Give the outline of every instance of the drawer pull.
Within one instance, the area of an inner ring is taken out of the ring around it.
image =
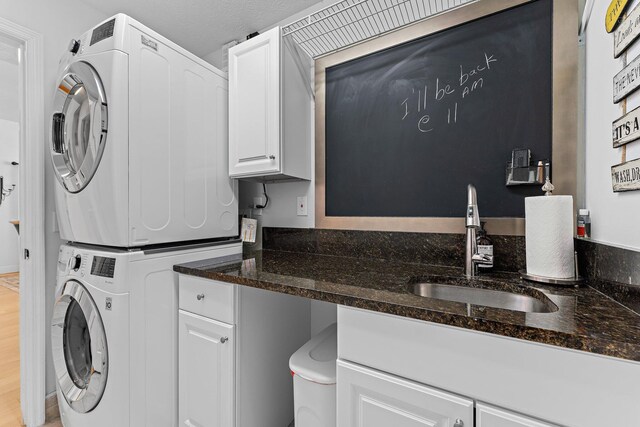
[[[227,342],[228,341],[228,337],[221,337],[220,339],[220,343],[223,344]]]
[[[203,294],[198,294],[197,296],[197,300],[199,301],[204,299],[205,295]]]
[[[464,422],[459,417],[455,422],[453,426],[454,427],[464,427]]]

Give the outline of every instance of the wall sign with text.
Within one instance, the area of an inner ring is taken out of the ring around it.
[[[612,185],[614,192],[620,192],[640,190],[640,158],[619,164],[611,167]]]
[[[635,7],[622,22],[614,34],[614,57],[617,58],[640,36],[640,7]]]
[[[613,99],[614,103],[618,103],[628,95],[632,93],[640,87],[640,56],[638,56],[625,67],[624,69],[614,76],[613,83]]]
[[[620,147],[640,138],[640,106],[613,122],[613,148]]]
[[[605,27],[607,32],[610,33],[615,30],[620,22],[620,18],[625,9],[628,4],[628,0],[612,0],[607,10],[605,17]]]

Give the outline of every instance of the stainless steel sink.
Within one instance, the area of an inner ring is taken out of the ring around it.
[[[534,313],[550,313],[559,310],[551,301],[547,302],[529,295],[489,289],[436,283],[417,283],[413,285],[413,293],[419,296],[443,300],[516,311]]]

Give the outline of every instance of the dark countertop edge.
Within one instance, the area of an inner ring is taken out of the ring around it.
[[[525,326],[521,326],[495,321],[464,316],[421,308],[380,301],[370,300],[360,297],[342,294],[331,293],[287,285],[249,279],[227,274],[223,272],[204,271],[200,269],[187,267],[180,265],[176,265],[172,268],[177,273],[255,288],[316,300],[419,320],[526,341],[562,348],[581,351],[628,361],[640,362],[640,343],[634,345],[617,341],[612,341],[573,335],[557,331]]]

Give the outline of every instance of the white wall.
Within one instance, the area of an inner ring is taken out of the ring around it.
[[[4,176],[4,188],[11,188],[11,184],[16,184],[16,189],[5,200],[0,207],[0,259],[0,274],[4,273],[15,272],[19,271],[19,238],[13,225],[8,222],[19,219],[19,167],[11,165],[11,161],[19,161],[19,96],[18,92],[19,76],[19,70],[17,62],[18,54],[18,49],[14,44],[0,38],[0,91],[1,96],[0,101],[0,176]]]
[[[0,59],[0,119],[8,120],[14,122],[19,122],[19,117],[18,78],[19,69],[16,61],[15,63]],[[18,49],[4,44],[0,37],[0,45],[3,45],[3,49],[12,49],[17,57]]]
[[[640,249],[640,227],[637,222],[640,215],[640,191],[624,193],[612,193],[610,167],[621,162],[623,149],[612,149],[612,122],[623,115],[622,104],[613,104],[612,99],[613,76],[623,69],[624,55],[617,59],[613,59],[613,35],[605,33],[604,18],[610,0],[596,0],[586,32],[586,143],[585,166],[586,208],[590,209],[592,218],[592,236],[594,240],[608,244]],[[626,160],[640,158],[640,141],[627,144]],[[628,97],[627,112],[640,106],[640,91]],[[629,48],[627,55],[629,62],[640,54],[640,40]],[[629,11],[639,5],[640,1],[636,0],[629,6]]]
[[[71,38],[77,37],[97,23],[107,18],[106,15],[76,0],[19,0],[0,0],[0,16],[42,34],[44,41],[44,77],[45,103],[43,107],[45,114],[45,139],[42,144],[48,144],[49,127],[49,113],[52,108],[52,98],[57,78],[56,74],[59,58],[66,49]],[[46,287],[47,307],[46,319],[50,319],[53,307],[57,257],[60,241],[54,219],[55,205],[53,195],[54,178],[48,156],[48,146],[45,154],[46,174],[46,196],[45,200],[46,228],[45,236],[46,282],[41,285]],[[47,332],[46,393],[55,391],[55,380],[50,348],[50,334]]]
[[[4,273],[15,272],[19,271],[19,242],[18,235],[14,227],[9,221],[19,219],[19,167],[11,165],[11,161],[19,161],[19,122],[0,119],[0,176],[4,176],[4,188],[11,188],[11,184],[16,184],[16,188],[5,200],[0,206],[0,274]],[[10,99],[17,102],[17,96],[14,100],[11,96],[4,97],[4,92],[0,102],[3,109]],[[13,88],[17,93],[18,68],[14,67],[15,74],[13,78],[17,84]],[[0,69],[5,68],[4,63],[0,61]],[[17,109],[17,104],[13,107]]]

